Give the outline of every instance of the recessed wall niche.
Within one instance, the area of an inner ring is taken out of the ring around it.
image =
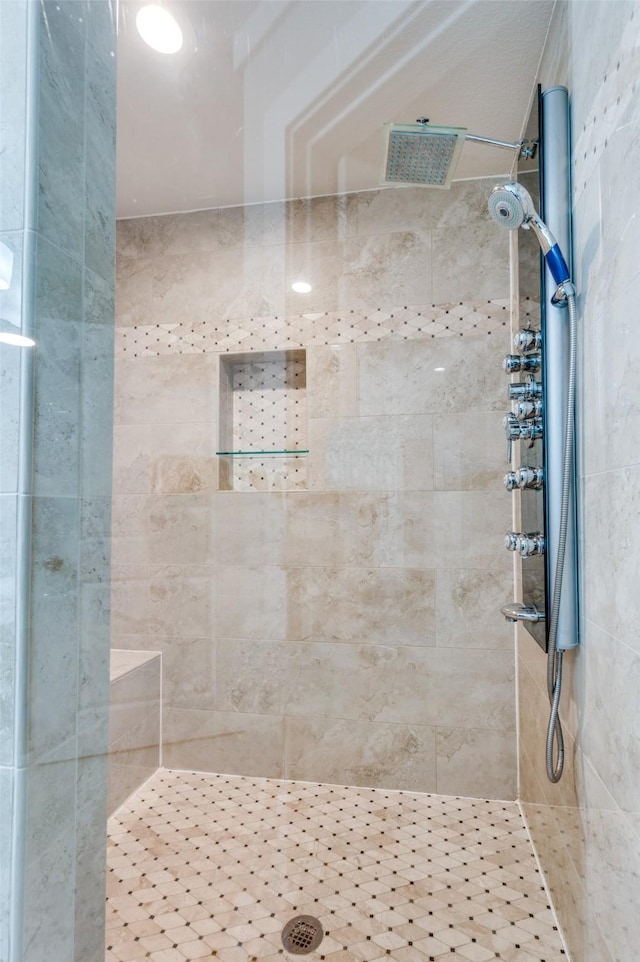
[[[307,460],[306,353],[303,349],[265,352],[249,352],[220,356],[219,387],[219,442],[217,454],[220,460],[219,485],[221,490],[249,491],[293,490],[307,488]]]

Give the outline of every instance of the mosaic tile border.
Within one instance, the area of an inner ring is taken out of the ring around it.
[[[206,321],[184,321],[172,323],[116,327],[115,355],[142,357],[177,354],[220,353],[243,351],[264,351],[370,341],[423,339],[439,337],[488,335],[509,327],[509,298],[483,302],[462,302],[454,304],[402,306],[392,311],[377,309],[307,313],[284,316],[264,316],[247,319],[230,319],[222,322]]]

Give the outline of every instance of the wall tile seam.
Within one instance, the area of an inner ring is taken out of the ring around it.
[[[618,637],[607,628],[590,618],[585,617],[584,620],[585,627],[590,626],[605,635],[611,642],[619,645],[627,651],[631,655],[640,658],[640,651],[638,647],[633,647],[626,641]],[[585,653],[584,657],[588,657],[588,643],[586,646],[583,641],[582,646]],[[581,633],[584,636],[586,632]]]
[[[202,487],[195,492],[165,491],[151,490],[143,492],[136,492],[136,496],[161,499],[168,498],[195,498],[204,496],[231,493],[239,495],[254,494],[268,494],[283,493],[288,495],[303,494],[317,495],[323,497],[347,496],[353,494],[358,494],[362,497],[369,495],[383,498],[389,495],[427,495],[452,494],[472,496],[478,496],[503,493],[499,485],[499,478],[496,483],[472,488],[466,487],[442,487],[437,485],[420,487],[404,485],[395,487],[389,486],[384,488],[342,487],[323,487],[312,484],[308,487],[293,489],[276,488],[270,489],[233,490],[229,488]],[[130,487],[114,487],[114,496],[131,494]],[[218,456],[213,452],[209,455],[199,455],[204,461],[213,460]],[[269,456],[268,452],[264,455],[256,456],[256,461],[261,457],[265,460],[274,460],[276,456]],[[141,534],[111,536],[114,537],[141,537]],[[130,427],[147,427],[148,423],[123,426]],[[10,496],[15,496],[14,492],[2,492]],[[185,461],[189,461],[189,456],[181,456]],[[170,427],[174,424],[170,422],[165,426]],[[48,494],[48,498],[57,497]],[[83,544],[88,542],[83,538]]]
[[[266,634],[258,638],[254,635],[212,631],[210,634],[188,635],[167,633],[160,635],[149,634],[149,640],[153,641],[161,638],[169,644],[191,641],[210,641],[213,649],[217,643],[230,643],[253,644],[266,647],[285,645],[299,650],[304,646],[323,646],[339,648],[363,648],[369,651],[380,649],[409,650],[418,653],[437,652],[444,658],[449,654],[461,651],[470,654],[481,655],[502,654],[511,671],[511,653],[506,645],[496,646],[481,644],[470,646],[454,646],[434,640],[414,643],[399,641],[395,644],[375,639],[371,641],[325,637],[318,635],[311,635],[302,637],[279,634],[270,635]],[[510,673],[505,680],[512,678]]]
[[[368,725],[387,728],[410,729],[415,728],[435,733],[452,731],[507,735],[515,737],[515,729],[512,725],[504,728],[494,728],[454,725],[442,725],[407,722],[373,718],[365,714],[356,717],[336,714],[326,715],[299,713],[288,711],[260,711],[235,708],[188,708],[165,703],[165,708],[175,715],[183,714],[207,716],[220,715],[225,716],[234,715],[273,719],[278,719],[284,723],[302,721],[306,722],[315,721],[360,725],[364,722]],[[179,737],[167,739],[167,732],[163,731],[164,744],[178,744],[191,738],[181,733]],[[220,737],[213,732],[209,737],[213,738]]]
[[[243,238],[228,243],[221,239],[216,242],[212,241],[210,246],[198,246],[182,249],[172,248],[165,251],[145,252],[139,254],[131,253],[127,240],[117,240],[116,255],[121,262],[136,263],[146,262],[149,267],[155,262],[173,258],[188,258],[246,251],[281,249],[285,255],[290,250],[313,248],[317,250],[323,247],[333,250],[354,243],[362,243],[381,238],[391,238],[412,236],[424,240],[431,240],[434,234],[450,235],[450,228],[436,225],[427,226],[414,224],[405,226],[391,227],[385,230],[374,229],[370,230],[358,228],[331,236],[312,236],[300,239],[289,239],[282,237]],[[471,226],[485,226],[489,222],[484,218],[478,218],[475,225],[471,222]],[[469,221],[465,225],[465,230],[469,229]],[[127,249],[121,250],[125,244]],[[169,217],[178,215],[164,215]]]
[[[640,459],[626,464],[620,464],[597,471],[581,472],[578,476],[580,480],[585,480],[601,478],[609,478],[618,475],[630,473],[640,472]],[[585,492],[580,492],[582,502],[585,497]]]
[[[292,649],[297,649],[325,647],[348,648],[368,654],[376,650],[401,654],[414,652],[414,654],[431,652],[436,653],[445,661],[449,655],[464,656],[456,660],[456,667],[467,668],[465,661],[482,656],[495,656],[491,661],[499,661],[503,674],[499,679],[500,684],[513,678],[513,653],[507,648],[477,648],[437,645],[421,645],[379,642],[319,640],[308,638],[266,637],[258,639],[254,636],[246,636],[215,632],[210,634],[186,635],[165,634],[161,636],[173,641],[201,639],[209,639],[214,643],[238,642],[263,648],[286,647]],[[439,658],[432,658],[431,661],[437,662]],[[473,674],[477,667],[470,669]],[[149,636],[153,641],[156,635]]]
[[[563,728],[565,739],[569,739],[576,745],[579,732],[574,733],[572,729],[571,719],[567,717],[567,713],[571,713],[572,709],[570,704],[567,704],[566,699],[570,697],[565,688],[565,692],[560,707],[560,718]],[[517,666],[518,672],[523,671],[527,673],[531,682],[547,707],[549,706],[549,698],[546,686],[540,684],[530,669],[528,663],[520,657]],[[522,686],[519,681],[519,691],[521,691]],[[529,639],[531,644],[534,644],[533,640]]]
[[[309,570],[351,572],[392,572],[397,571],[424,574],[428,572],[436,573],[441,570],[487,571],[486,566],[478,566],[471,568],[456,566],[449,569],[443,569],[439,566],[393,565],[384,566],[367,564],[365,560],[352,562],[327,562],[318,564],[280,561],[258,562],[249,560],[231,562],[221,561],[187,562],[162,561],[142,563],[136,562],[121,562],[116,565],[119,570],[127,574],[132,571],[142,574],[152,575],[170,569],[189,569],[199,574],[205,572],[213,573],[221,568],[228,570],[293,571],[305,571]],[[111,582],[116,584],[123,580],[128,584],[128,579],[114,577]]]
[[[373,424],[387,421],[391,422],[400,418],[431,418],[435,419],[464,418],[470,419],[479,415],[497,419],[503,416],[503,411],[477,405],[471,410],[445,412],[437,410],[416,412],[410,409],[402,412],[371,414],[367,413],[351,414],[307,415],[307,422],[324,423],[367,422]],[[218,420],[215,416],[210,418],[179,418],[172,420],[161,418],[154,420],[118,420],[114,422],[114,428],[130,427],[135,428],[166,427],[179,425],[188,426],[218,426]],[[129,401],[129,395],[124,392],[120,395],[116,394],[114,400],[125,403]],[[421,437],[406,437],[406,441],[423,441],[430,446],[433,442]],[[623,470],[637,465],[633,464],[623,465],[610,470]],[[199,492],[184,492],[176,491],[175,495],[188,494],[196,494]],[[308,399],[313,401],[317,395],[313,391]],[[590,474],[580,475],[586,478],[601,472]],[[503,469],[498,468],[496,472],[501,473]],[[104,494],[98,496],[108,498]],[[264,456],[268,456],[268,450]],[[198,453],[198,457],[204,456]],[[311,388],[306,389],[311,392]]]
[[[623,820],[631,833],[634,837],[640,840],[640,824],[630,816],[637,816],[637,812],[633,810],[624,808],[620,805],[615,796],[601,776],[595,764],[585,750],[579,747],[576,753],[590,769],[592,778],[598,781],[600,789],[601,795],[608,798],[611,812],[617,817]],[[582,799],[582,804],[578,805],[578,810],[582,812],[589,812],[592,807],[587,804]]]

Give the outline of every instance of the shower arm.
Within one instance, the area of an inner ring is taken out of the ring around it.
[[[507,142],[477,135],[465,134],[464,139],[487,144],[498,147],[519,151],[521,156],[531,158],[535,155],[537,144],[534,142],[531,147],[524,149],[524,145],[529,142],[526,140],[521,140],[515,143]]]
[[[522,158],[530,159],[534,157],[537,151],[538,143],[535,139],[532,143],[530,147],[524,147],[528,142],[525,138],[513,143],[471,134],[465,133],[464,138],[466,140],[482,143],[506,149],[517,150]],[[430,120],[425,116],[417,118],[416,122],[422,126],[426,127]]]

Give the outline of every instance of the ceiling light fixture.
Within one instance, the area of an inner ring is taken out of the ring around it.
[[[291,287],[294,292],[304,294],[309,293],[312,289],[312,285],[307,282],[303,281],[297,281],[292,283]]]
[[[156,4],[150,4],[142,7],[136,17],[136,27],[143,40],[155,50],[161,53],[170,54],[176,53],[182,48],[183,38],[181,29],[174,17],[164,8]]]

